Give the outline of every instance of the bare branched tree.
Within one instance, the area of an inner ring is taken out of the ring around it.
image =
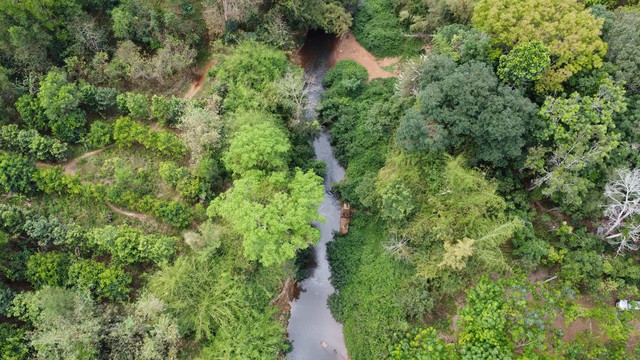
[[[290,125],[294,126],[300,123],[303,119],[304,113],[309,103],[310,95],[318,93],[320,89],[319,81],[313,78],[309,75],[305,74],[300,71],[288,70],[282,79],[277,82],[276,86],[283,102],[292,109],[293,116]]]
[[[195,106],[193,103],[188,104],[178,126],[181,131],[180,136],[191,151],[191,160],[192,164],[197,164],[211,149],[220,145],[220,133],[222,125],[222,120],[219,114],[218,103],[218,99],[212,99],[204,108]]]
[[[604,195],[608,200],[608,204],[605,210],[604,233],[605,238],[610,242],[618,245],[618,255],[625,250],[630,250],[634,251],[640,249],[640,222],[637,221],[636,217],[640,212],[640,169],[630,170],[629,169],[617,170],[617,178],[606,185]]]

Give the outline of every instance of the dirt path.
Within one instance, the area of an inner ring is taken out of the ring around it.
[[[71,175],[75,175],[77,171],[76,167],[79,160],[88,158],[100,153],[109,148],[114,147],[114,143],[105,147],[89,152],[86,153],[78,157],[73,159],[69,162],[63,165],[64,173],[64,174]]]
[[[135,218],[141,221],[146,222],[155,222],[155,219],[148,215],[140,213],[126,211],[117,207],[108,201],[106,199],[105,202],[110,209],[115,212],[129,217]]]
[[[198,79],[192,83],[188,91],[184,94],[183,99],[188,100],[192,99],[198,92],[200,90],[206,79],[208,70],[217,63],[214,58],[206,64],[201,70]]]
[[[114,146],[113,144],[107,146],[84,154],[66,163],[61,165],[63,168],[63,173],[69,175],[76,175],[77,171],[76,167],[79,160],[91,157],[104,151],[105,150]],[[58,164],[52,164],[39,161],[35,162],[36,167],[42,168],[46,168],[55,166]]]
[[[363,46],[358,43],[353,34],[350,32],[339,38],[337,43],[332,62],[336,62],[349,59],[354,60],[366,68],[369,74],[369,80],[376,78],[385,78],[397,76],[397,74],[386,71],[382,68],[398,63],[399,58],[388,58],[378,59],[366,50]]]

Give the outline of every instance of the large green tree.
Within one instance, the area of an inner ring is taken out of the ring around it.
[[[530,149],[526,165],[536,176],[533,182],[533,187],[542,187],[543,194],[550,196],[571,208],[581,205],[585,192],[594,186],[587,171],[604,160],[619,143],[619,135],[614,132],[613,114],[624,112],[627,107],[623,89],[608,79],[603,82],[596,96],[585,96],[575,93],[567,98],[547,98],[539,113],[546,123],[544,129],[538,134],[543,144]]]
[[[503,0],[479,0],[474,10],[473,21],[474,26],[488,33],[495,40],[495,45],[505,53],[519,44],[536,40],[541,42],[549,48],[549,53],[553,61],[549,69],[536,83],[536,90],[545,93],[562,90],[562,83],[579,71],[601,67],[606,50],[606,45],[600,37],[603,20],[593,16],[589,10],[585,9],[583,4],[575,0],[525,0],[521,1]]]
[[[229,148],[223,157],[226,167],[236,175],[242,175],[252,170],[269,171],[284,170],[287,166],[287,156],[290,150],[291,146],[285,133],[271,122],[267,121],[256,124],[247,124],[242,126],[231,138]]]
[[[312,171],[305,173],[298,169],[292,177],[285,172],[276,172],[266,175],[255,171],[234,182],[234,187],[213,201],[208,210],[210,216],[218,215],[228,221],[237,232],[243,236],[244,255],[251,260],[257,260],[265,266],[280,265],[285,261],[294,258],[297,252],[316,242],[319,238],[319,231],[310,225],[312,221],[319,221],[323,218],[316,211],[324,196],[322,179]]]
[[[409,110],[401,121],[397,133],[397,142],[403,148],[410,151],[421,150],[437,150],[444,149],[456,153],[466,152],[473,162],[484,162],[501,167],[520,157],[531,120],[535,112],[535,106],[518,92],[500,83],[491,68],[486,63],[474,62],[465,63],[459,66],[450,58],[442,56],[433,56],[428,59],[421,78],[424,85],[418,96],[418,103],[416,107]]]

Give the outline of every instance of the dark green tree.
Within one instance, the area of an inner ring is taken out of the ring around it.
[[[445,149],[454,153],[466,153],[473,163],[485,162],[501,168],[521,157],[531,121],[535,113],[535,106],[518,92],[500,83],[490,67],[484,63],[472,62],[457,66],[452,59],[442,56],[434,56],[428,59],[423,74],[423,86],[418,96],[419,101],[416,108],[409,110],[401,121],[396,135],[397,143],[407,151]]]

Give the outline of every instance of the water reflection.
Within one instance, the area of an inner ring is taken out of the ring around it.
[[[342,180],[346,171],[340,166],[332,151],[328,134],[325,130],[313,143],[317,160],[326,162],[325,189],[325,197],[318,210],[326,219],[325,224],[316,224],[322,235],[314,251],[316,265],[309,278],[300,283],[301,292],[299,298],[291,302],[291,315],[288,327],[289,338],[293,343],[293,351],[286,357],[296,360],[314,360],[347,359],[347,353],[344,341],[342,325],[333,318],[327,305],[328,296],[335,291],[329,280],[330,270],[326,254],[326,244],[333,240],[333,233],[339,231],[341,210],[339,201],[330,191],[333,184]],[[315,110],[322,91],[321,83],[327,71],[332,65],[332,54],[335,49],[336,41],[335,37],[321,32],[311,32],[301,51],[302,64],[313,91],[309,95],[308,118],[313,119],[316,115]]]

